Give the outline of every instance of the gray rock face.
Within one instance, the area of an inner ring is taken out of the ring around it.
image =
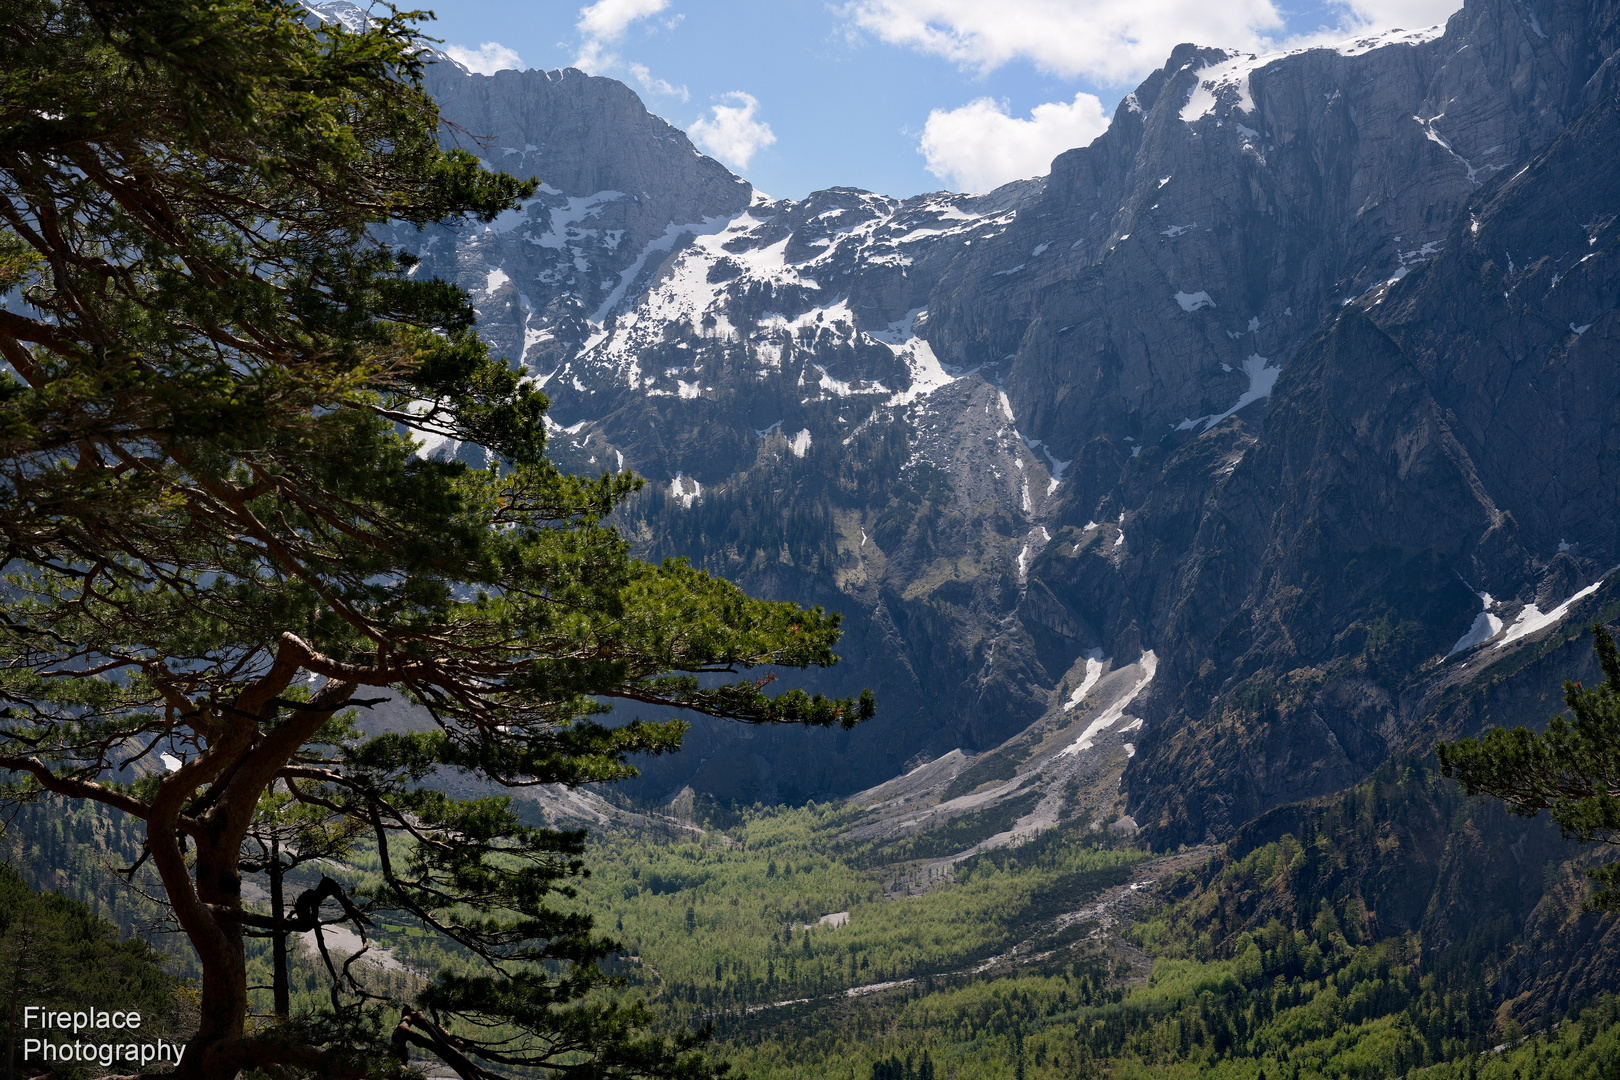
[[[1473,1],[1445,27],[1255,59],[1187,44],[1122,103],[1107,134],[1056,159],[1050,176],[979,196],[927,195],[901,201],[847,188],[771,202],[696,150],[619,84],[570,71],[473,76],[442,63],[429,76],[457,138],[496,166],[546,180],[541,196],[491,226],[410,237],[432,271],[471,290],[490,339],[552,395],[552,454],[573,469],[635,468],[652,482],[622,520],[648,556],[682,554],[757,591],[846,612],[845,664],[801,681],[820,690],[876,689],[881,719],[838,737],[696,724],[684,755],[649,763],[641,793],[661,797],[686,785],[730,798],[795,800],[868,788],[925,759],[992,748],[1057,706],[1100,654],[1119,667],[1152,650],[1158,672],[1132,708],[1146,724],[1124,779],[1132,816],[1160,843],[1222,836],[1269,806],[1343,787],[1399,748],[1433,737],[1438,699],[1538,637],[1498,646],[1620,563],[1613,471],[1599,467],[1617,432],[1613,284],[1617,3]]]
[[[578,351],[593,321],[644,286],[661,256],[690,234],[729,220],[751,203],[751,186],[696,150],[683,133],[648,113],[628,86],[571,69],[474,75],[447,59],[428,67],[426,87],[442,105],[446,142],[476,153],[496,169],[543,181],[538,196],[486,226],[459,230],[431,229],[423,239],[395,236],[424,256],[424,271],[462,283],[477,298],[483,335],[513,361],[542,371]]]
[[[1620,188],[1614,177],[1620,105],[1605,92],[1540,153],[1467,203],[1432,262],[1363,296],[1324,329],[1284,372],[1251,446],[1166,546],[1189,551],[1182,578],[1156,621],[1176,641],[1216,640],[1168,650],[1178,690],[1160,692],[1163,720],[1151,729],[1129,785],[1143,817],[1176,835],[1222,830],[1275,803],[1331,789],[1404,744],[1424,748],[1439,689],[1494,665],[1567,600],[1573,626],[1599,609],[1581,595],[1620,560],[1620,486],[1605,463],[1620,426],[1614,308],[1620,285],[1614,260]],[[1143,517],[1172,520],[1154,511],[1165,490],[1150,495]],[[1170,458],[1166,474],[1191,458],[1192,445]],[[1190,768],[1185,756],[1195,742],[1206,765]]]
[[[999,360],[1022,428],[1068,458],[1092,438],[1156,442],[1185,425],[1206,426],[1286,363],[1325,316],[1347,301],[1433,256],[1465,202],[1498,172],[1521,165],[1579,111],[1601,36],[1588,3],[1564,3],[1537,17],[1528,6],[1469,4],[1444,31],[1401,32],[1273,59],[1247,57],[1187,45],[1121,104],[1106,135],[1055,160],[1046,192],[997,239],[974,249],[933,297],[930,339],[944,361]]]

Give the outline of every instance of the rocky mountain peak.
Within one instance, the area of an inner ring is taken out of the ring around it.
[[[572,469],[635,468],[652,482],[622,522],[648,555],[683,554],[758,591],[846,611],[845,665],[807,680],[816,689],[876,688],[884,716],[816,753],[797,733],[694,726],[691,755],[648,764],[645,793],[694,789],[751,800],[849,792],[955,750],[967,762],[1042,724],[1057,747],[1067,724],[1102,722],[1070,696],[1110,674],[1129,689],[1130,756],[1116,760],[1131,815],[1163,840],[1216,837],[1271,805],[1345,784],[1436,723],[1444,688],[1555,625],[1620,556],[1607,525],[1620,502],[1582,457],[1582,442],[1614,428],[1603,391],[1576,403],[1577,386],[1606,386],[1608,195],[1614,145],[1600,114],[1613,97],[1616,3],[1472,1],[1443,27],[1407,29],[1271,56],[1185,44],[1123,100],[1103,137],[1056,157],[1049,176],[978,195],[932,193],[903,200],[843,187],[772,201],[703,155],[620,84],[570,71],[472,75],[441,63],[428,76],[457,138],[495,165],[546,180],[536,199],[487,227],[431,231],[417,242],[429,269],[470,289],[489,338],[552,396],[552,452]]]

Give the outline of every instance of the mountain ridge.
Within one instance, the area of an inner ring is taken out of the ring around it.
[[[538,172],[548,187],[494,226],[409,237],[431,271],[471,290],[487,336],[552,396],[552,454],[569,469],[636,468],[652,482],[618,519],[647,556],[683,555],[756,591],[846,612],[845,664],[801,680],[815,690],[873,686],[884,707],[880,720],[825,744],[796,731],[741,731],[698,720],[682,757],[648,762],[636,794],[658,800],[689,786],[726,798],[801,801],[857,792],[954,751],[982,757],[1061,709],[1095,661],[1120,671],[1150,650],[1160,667],[1128,714],[1145,725],[1122,776],[1125,805],[1158,845],[1219,839],[1268,806],[1349,784],[1435,720],[1423,704],[1454,668],[1556,608],[1620,560],[1608,518],[1615,498],[1600,482],[1563,495],[1506,496],[1532,483],[1509,440],[1484,448],[1481,424],[1528,431],[1551,411],[1524,356],[1498,357],[1514,384],[1460,392],[1473,374],[1419,339],[1434,312],[1472,313],[1488,300],[1458,263],[1476,205],[1488,240],[1530,209],[1490,210],[1492,194],[1534,181],[1557,193],[1577,183],[1531,167],[1577,118],[1614,95],[1617,5],[1473,0],[1439,29],[1403,31],[1267,58],[1184,44],[1120,104],[1108,133],[1055,159],[1050,176],[974,197],[941,193],[900,200],[844,187],[773,202],[701,155],[620,84],[575,72],[474,75],[442,63],[429,68],[429,87],[491,165]],[[1606,354],[1606,225],[1537,270],[1560,312],[1580,310],[1574,354]],[[1187,767],[1175,757],[1208,719],[1250,728],[1222,767]],[[1269,740],[1289,748],[1283,786],[1269,788],[1246,755]],[[1574,433],[1542,464],[1545,475],[1586,475]],[[1585,432],[1610,430],[1601,392],[1570,403]],[[1451,660],[1446,655],[1478,628],[1492,631]],[[1587,154],[1613,158],[1594,133]],[[1602,202],[1603,182],[1575,194]],[[545,137],[524,132],[557,114]]]

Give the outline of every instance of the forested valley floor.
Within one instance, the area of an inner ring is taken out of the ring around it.
[[[841,804],[788,808],[697,806],[684,821],[652,814],[593,836],[589,876],[572,902],[595,913],[598,929],[622,942],[623,994],[649,997],[668,1028],[714,1025],[714,1050],[747,1076],[791,1080],[1041,1080],[1063,1078],[1433,1078],[1437,1080],[1613,1080],[1620,1075],[1620,999],[1607,995],[1522,1024],[1502,1002],[1496,978],[1512,936],[1505,926],[1486,927],[1464,941],[1428,942],[1370,908],[1369,867],[1432,827],[1459,828],[1485,810],[1420,762],[1388,767],[1271,842],[1154,855],[1076,818],[1019,847],[994,849],[955,863],[916,856],[918,843],[852,845],[839,839],[860,810]],[[88,919],[111,919],[126,933],[152,933],[156,908],[118,884],[111,870],[133,850],[134,833],[112,820],[44,805],[25,809],[9,828],[9,857],[37,886],[69,892]],[[462,962],[403,919],[378,912],[371,956],[358,965],[376,988],[406,995],[425,975]],[[320,1010],[327,1000],[322,962],[306,947],[293,962],[294,1009]],[[182,980],[190,972],[181,948],[161,935],[152,939],[175,954],[168,974]],[[362,885],[370,867],[362,851],[341,869]],[[255,984],[268,985],[267,948],[253,958]]]

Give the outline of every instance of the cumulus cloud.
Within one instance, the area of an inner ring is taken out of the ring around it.
[[[1286,41],[1283,12],[1273,0],[1000,0],[993,4],[977,0],[851,0],[840,10],[853,26],[888,43],[937,55],[984,74],[1013,61],[1027,61],[1045,73],[1115,86],[1135,81],[1162,65],[1175,45],[1183,42],[1264,52],[1281,45],[1292,46],[1336,32]],[[1346,34],[1393,27],[1418,28],[1441,22],[1461,6],[1461,0],[1350,0],[1337,6],[1342,14],[1339,31]]]
[[[589,72],[597,72],[613,67],[619,58],[611,52],[610,46],[619,40],[633,23],[657,14],[667,9],[671,0],[600,0],[580,10],[576,28],[584,39],[573,65]],[[667,25],[671,27],[680,21],[678,16]]]
[[[753,155],[759,150],[776,142],[776,138],[768,123],[755,119],[759,101],[747,93],[736,91],[721,95],[720,102],[712,107],[710,116],[702,117],[690,126],[687,133],[699,147],[734,168],[745,169]]]
[[[1066,78],[1082,77],[1113,85],[1139,77],[1161,65],[1175,45],[1188,40],[1210,45],[1260,48],[1284,25],[1273,0],[1084,0],[1000,0],[992,5],[979,0],[855,0],[842,10],[854,25],[886,42],[934,54],[985,73],[1015,60],[1027,60],[1044,72]]]
[[[598,0],[598,2],[581,9],[576,28],[584,35],[609,41],[619,39],[632,23],[659,13],[668,7],[670,0]]]
[[[647,66],[639,63],[629,63],[629,71],[646,93],[667,97],[678,98],[682,103],[689,100],[689,92],[685,85],[676,86],[663,79],[654,77]]]
[[[477,50],[452,44],[446,44],[444,53],[473,72],[489,75],[501,70],[513,69],[522,70],[522,61],[515,51],[496,42],[485,42]]]
[[[954,110],[933,109],[927,120],[917,150],[925,156],[928,170],[956,190],[984,192],[1013,180],[1047,174],[1053,157],[1068,149],[1086,145],[1108,128],[1109,120],[1097,96],[1079,92],[1071,103],[1055,102],[1036,106],[1027,119],[1010,116],[1004,103],[985,97]]]
[[[1460,0],[1354,0],[1348,5],[1349,15],[1345,24],[1350,27],[1373,29],[1395,28],[1416,29],[1446,22],[1450,15],[1462,7]]]

